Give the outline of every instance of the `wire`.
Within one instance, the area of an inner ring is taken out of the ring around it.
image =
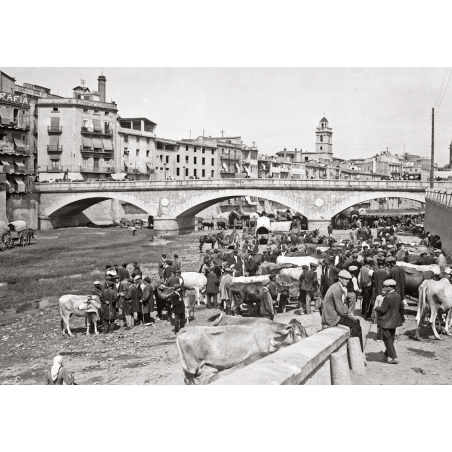
[[[440,108],[445,94],[447,90],[451,75],[452,75],[452,68],[449,73],[449,75],[447,83],[445,89],[441,98],[441,100],[436,112],[436,114],[439,110],[439,108]]]
[[[447,72],[447,68],[444,68],[441,82],[440,87],[437,93],[434,104],[432,105],[437,105],[439,100],[441,96],[442,91],[444,86],[445,81]]]

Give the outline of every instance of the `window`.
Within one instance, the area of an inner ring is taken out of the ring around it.
[[[187,144],[186,149],[187,152],[189,150],[189,146]]]
[[[187,164],[188,162],[189,164],[189,156],[186,156],[185,160]]]
[[[323,149],[321,145],[320,150],[322,150]]]
[[[203,169],[202,172],[202,177],[205,177],[205,169]]]
[[[55,112],[59,112],[59,108],[57,107],[53,107],[52,111]]]
[[[140,141],[140,137],[138,135],[136,138],[137,143],[138,142]]]
[[[146,139],[146,143],[150,144],[148,143],[150,143],[150,139],[148,136]]]
[[[202,165],[205,165],[205,159],[203,156],[202,161]]]
[[[99,110],[94,110],[93,113],[98,115],[99,114],[100,114]]]
[[[148,150],[146,150],[146,157],[149,157],[150,151]]]
[[[108,113],[110,112],[106,111],[105,110],[104,115],[108,116],[110,114]]]
[[[214,170],[211,170],[211,177],[214,178]]]
[[[214,149],[212,149],[211,152],[212,155],[214,155]]]
[[[138,148],[136,151],[136,156],[139,156],[140,151]]]
[[[196,178],[197,174],[197,169],[194,169],[193,172],[193,174]]]
[[[214,160],[212,157],[211,161],[211,165],[214,166]]]
[[[204,155],[205,151],[205,148],[202,148],[202,152]]]
[[[320,142],[323,142],[323,136],[320,136]]]
[[[128,142],[128,135],[124,135],[124,142]]]
[[[176,168],[176,175],[179,176],[180,174],[180,169],[178,168]]]
[[[189,171],[187,167],[185,170],[185,176],[188,176],[189,175]]]
[[[51,164],[52,168],[58,167],[60,162],[60,160],[51,160]]]
[[[180,163],[180,155],[177,155],[176,158],[176,162],[179,163]]]
[[[124,156],[128,156],[129,154],[129,152],[127,148],[124,148]]]
[[[308,157],[305,157],[305,161],[308,161]]]
[[[197,162],[197,157],[194,157],[194,164],[198,163]]]
[[[84,114],[85,113],[89,113],[89,109],[83,109]]]
[[[163,155],[161,155],[159,156],[161,161],[163,161]]]
[[[169,162],[169,157],[167,154],[165,161],[166,160],[167,165]]]
[[[26,111],[24,109],[22,113],[24,114],[22,115],[26,115]]]
[[[197,150],[196,145],[194,148],[194,152],[198,151]]]

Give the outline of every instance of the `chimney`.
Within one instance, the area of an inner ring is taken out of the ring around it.
[[[100,96],[100,101],[102,102],[106,102],[106,78],[104,75],[100,75],[98,78],[98,92]]]

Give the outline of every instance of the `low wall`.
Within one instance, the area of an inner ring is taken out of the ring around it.
[[[268,356],[244,368],[215,381],[212,385],[299,385],[332,385],[331,362],[331,354],[346,347],[349,336],[349,328],[339,326],[323,330],[295,344]]]
[[[452,190],[438,189],[429,189],[426,193],[425,215],[424,224],[424,229],[432,234],[439,235],[441,238],[443,250],[448,257],[452,256],[452,231],[451,227],[452,223]]]

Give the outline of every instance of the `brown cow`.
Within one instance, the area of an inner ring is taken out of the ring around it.
[[[446,313],[445,329],[445,333],[450,336],[449,329],[452,311],[452,285],[448,279],[444,278],[438,281],[428,280],[423,282],[419,288],[419,298],[418,309],[416,317],[417,328],[415,337],[420,341],[419,330],[427,315],[430,314],[429,322],[432,326],[433,332],[436,339],[441,340],[441,338],[437,332],[435,322],[438,314]],[[440,314],[439,329],[442,330],[441,323],[441,316]]]

